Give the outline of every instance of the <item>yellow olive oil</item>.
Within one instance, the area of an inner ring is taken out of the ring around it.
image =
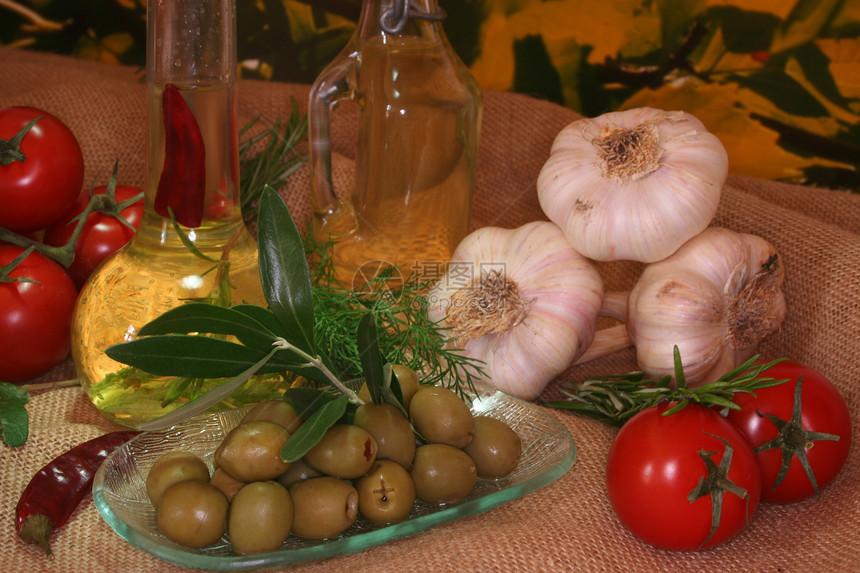
[[[118,424],[131,427],[164,415],[226,380],[181,379],[149,375],[112,360],[105,352],[109,346],[134,339],[142,326],[169,310],[190,301],[204,301],[226,306],[244,302],[266,306],[259,273],[257,243],[245,228],[238,201],[238,140],[235,121],[224,120],[234,116],[236,85],[214,88],[178,86],[199,127],[205,154],[206,194],[203,206],[203,223],[197,228],[175,227],[172,221],[154,211],[153,204],[164,162],[176,159],[166,157],[162,105],[163,83],[152,87],[153,97],[149,97],[150,117],[144,214],[139,229],[129,244],[104,262],[82,288],[73,319],[72,354],[82,386],[95,406],[108,418]],[[280,396],[286,386],[280,376],[255,376],[219,407],[232,407]]]
[[[366,38],[359,43],[360,61],[354,79],[356,88],[353,97],[359,107],[359,128],[353,192],[315,216],[315,235],[319,241],[334,240],[333,259],[339,280],[346,285],[354,284],[379,264],[398,267],[404,276],[413,273],[425,279],[438,278],[456,246],[468,231],[481,107],[479,93],[462,65],[455,65],[440,39],[404,35]]]

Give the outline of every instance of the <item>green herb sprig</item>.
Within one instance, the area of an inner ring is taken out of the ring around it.
[[[740,409],[731,399],[736,393],[753,393],[757,390],[781,384],[788,380],[762,376],[765,371],[785,359],[777,359],[769,362],[757,364],[759,356],[754,356],[739,366],[712,382],[695,387],[689,387],[686,382],[679,350],[677,344],[674,349],[675,384],[670,383],[672,379],[669,375],[657,380],[647,378],[645,372],[635,372],[587,379],[579,383],[568,383],[562,391],[568,400],[544,402],[545,406],[573,411],[609,424],[620,426],[640,411],[664,402],[678,402],[663,415],[671,415],[692,403],[731,409]]]
[[[365,369],[359,342],[355,335],[367,314],[373,316],[377,332],[377,344],[388,362],[403,364],[422,374],[424,383],[445,385],[463,397],[476,393],[474,382],[476,377],[484,375],[482,361],[466,356],[459,348],[449,347],[450,339],[446,330],[428,318],[426,293],[430,290],[432,280],[419,280],[413,273],[402,280],[399,268],[390,267],[369,278],[361,290],[371,296],[363,296],[338,281],[332,259],[332,245],[319,243],[308,232],[305,237],[305,247],[312,262],[311,268],[316,317],[315,330],[318,345],[331,359],[333,364],[347,377],[359,377]]]
[[[308,122],[307,116],[300,113],[297,102],[294,97],[291,101],[291,114],[284,123],[279,116],[271,127],[255,135],[249,135],[252,128],[260,120],[259,116],[244,126],[239,134],[241,142],[239,146],[240,177],[239,186],[242,191],[241,198],[241,212],[247,225],[256,221],[258,212],[257,206],[263,190],[267,186],[277,189],[298,169],[307,161],[307,154],[299,151],[298,146],[306,137]]]
[[[0,431],[6,444],[11,447],[17,447],[22,445],[28,440],[28,413],[25,406],[31,399],[27,390],[9,382],[0,382]]]

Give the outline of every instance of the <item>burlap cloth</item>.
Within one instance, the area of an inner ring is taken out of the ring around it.
[[[603,483],[605,457],[615,430],[576,415],[550,410],[572,433],[578,448],[578,460],[570,472],[546,488],[481,515],[438,527],[418,536],[381,545],[351,556],[294,567],[295,571],[709,571],[860,571],[860,500],[858,496],[860,466],[855,446],[840,476],[819,497],[788,506],[762,505],[749,527],[731,542],[704,552],[666,552],[637,540],[616,520]],[[789,314],[782,329],[761,348],[766,357],[786,356],[819,370],[841,389],[854,419],[854,444],[858,441],[860,406],[860,195],[812,189],[735,176],[728,181],[715,223],[765,237],[779,249],[788,270],[785,286]],[[53,558],[46,558],[40,548],[24,544],[15,535],[13,519],[17,498],[34,472],[66,448],[114,428],[101,418],[78,387],[35,393],[28,407],[31,421],[30,440],[21,448],[0,447],[0,563],[5,571],[173,571],[178,569],[124,542],[104,523],[90,499],[86,500],[63,529],[52,538]],[[0,48],[0,107],[27,104],[49,110],[65,120],[81,140],[87,165],[87,180],[107,181],[114,159],[119,158],[121,180],[135,185],[143,182],[144,92],[136,70]],[[473,222],[475,227],[490,224],[514,226],[542,217],[536,198],[534,182],[556,132],[578,116],[558,106],[521,96],[490,91],[486,94]],[[240,125],[260,113],[267,123],[289,115],[290,96],[295,96],[304,110],[307,87],[247,81],[240,86]],[[354,113],[335,115],[336,178],[342,182],[349,178],[356,123]],[[570,370],[563,379],[626,371],[635,368],[633,351],[627,350]],[[628,289],[639,272],[636,264],[599,265],[609,289]],[[297,220],[303,220],[307,211],[307,178],[303,172],[283,191]],[[43,378],[60,380],[70,372],[68,363]],[[543,397],[557,396],[556,384]]]

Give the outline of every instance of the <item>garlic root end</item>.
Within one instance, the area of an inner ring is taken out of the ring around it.
[[[573,365],[579,365],[584,363],[613,353],[633,346],[633,342],[629,335],[626,324],[619,324],[614,326],[599,330],[595,334],[592,343],[586,351],[575,361]]]
[[[628,306],[629,290],[622,292],[605,292],[599,314],[601,316],[614,318],[622,322],[627,322],[628,310]]]

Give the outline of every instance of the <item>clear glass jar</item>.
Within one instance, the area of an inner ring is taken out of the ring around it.
[[[322,243],[333,241],[333,263],[340,283],[358,288],[369,275],[376,275],[382,269],[396,267],[402,277],[414,272],[421,280],[440,277],[455,247],[468,232],[482,109],[482,93],[476,81],[452,48],[441,24],[445,16],[435,0],[364,0],[361,16],[351,40],[337,58],[327,66],[312,86],[308,110],[315,238]],[[359,128],[353,189],[335,189],[331,175],[330,127],[334,105],[347,101],[356,102],[359,108]]]
[[[110,420],[129,427],[157,418],[226,380],[181,379],[152,376],[111,360],[103,351],[112,344],[132,340],[140,327],[168,310],[190,300],[208,300],[225,306],[242,302],[265,305],[259,273],[256,243],[244,225],[239,201],[235,15],[235,0],[175,0],[147,3],[147,111],[148,131],[144,213],[138,232],[127,246],[113,255],[90,277],[80,294],[73,321],[72,354],[82,386],[95,406]],[[255,376],[218,408],[232,407],[275,397],[283,393],[284,383],[278,376]]]

